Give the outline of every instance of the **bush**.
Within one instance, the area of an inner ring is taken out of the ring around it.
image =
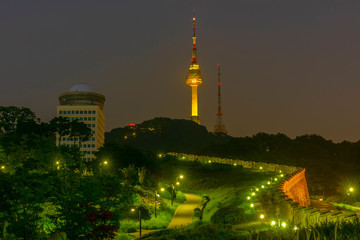
[[[124,220],[126,221],[121,221],[120,224],[119,231],[122,232],[129,233],[136,232],[138,227],[138,223],[133,220]]]
[[[194,211],[194,215],[192,215],[196,218],[199,218],[201,216],[201,212],[200,208],[195,208]]]
[[[224,207],[226,208],[221,208],[216,211],[211,217],[211,222],[215,224],[234,224],[232,225],[238,224],[244,221],[245,219],[245,213],[244,209],[236,207]]]

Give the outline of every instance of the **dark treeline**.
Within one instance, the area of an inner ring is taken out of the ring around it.
[[[106,134],[106,143],[122,143],[147,151],[152,151],[158,153],[174,151],[202,155],[214,156],[255,161],[260,161],[305,167],[307,171],[310,192],[314,194],[331,194],[336,190],[341,191],[341,188],[346,188],[351,184],[356,184],[358,179],[356,179],[360,168],[360,142],[347,142],[335,143],[318,135],[303,135],[292,139],[283,134],[273,134],[259,133],[250,137],[235,137],[220,135],[215,135],[207,131],[205,127],[188,120],[174,120],[167,118],[155,118],[155,119],[144,122],[135,126],[129,126],[122,128],[117,128]]]
[[[89,137],[90,129],[83,123],[56,117],[48,123],[40,121],[32,111],[26,108],[10,107],[0,107],[0,231],[1,239],[66,239],[113,239],[115,232],[119,232],[120,220],[125,219],[136,219],[136,215],[129,212],[132,207],[142,208],[143,218],[147,219],[154,210],[152,202],[142,199],[152,199],[152,194],[144,192],[144,188],[155,185],[150,169],[154,161],[139,151],[127,146],[111,146],[101,151],[97,160],[90,163],[84,161],[84,155],[78,146]],[[63,145],[57,146],[56,135],[69,136],[73,141],[72,145]]]

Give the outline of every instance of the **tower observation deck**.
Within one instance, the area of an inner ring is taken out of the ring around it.
[[[193,41],[192,54],[191,65],[190,65],[186,79],[186,84],[190,86],[192,89],[192,105],[191,116],[191,120],[199,124],[200,122],[198,112],[197,87],[203,84],[203,81],[201,72],[197,59],[196,38],[195,29],[195,23],[196,19],[195,16],[195,12],[194,10],[193,21]]]

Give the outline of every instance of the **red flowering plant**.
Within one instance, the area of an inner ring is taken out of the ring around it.
[[[118,218],[114,213],[109,210],[106,210],[102,208],[100,208],[94,211],[90,211],[87,215],[87,221],[91,223],[92,227],[92,230],[86,236],[92,239],[113,239],[115,236],[115,232],[119,227],[119,223]]]

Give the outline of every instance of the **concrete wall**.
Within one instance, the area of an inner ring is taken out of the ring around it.
[[[309,206],[311,205],[305,173],[305,169],[299,167],[282,165],[270,163],[247,161],[236,159],[221,158],[205,156],[201,156],[179,153],[167,153],[181,160],[190,161],[198,161],[204,163],[209,163],[213,162],[218,163],[235,165],[241,165],[245,168],[270,172],[282,173],[287,175],[269,194],[271,201],[271,207],[278,215],[284,221],[290,222],[298,226],[314,225],[320,223],[326,222],[347,221],[352,221],[359,217],[356,213],[352,212],[331,211],[315,209]]]

